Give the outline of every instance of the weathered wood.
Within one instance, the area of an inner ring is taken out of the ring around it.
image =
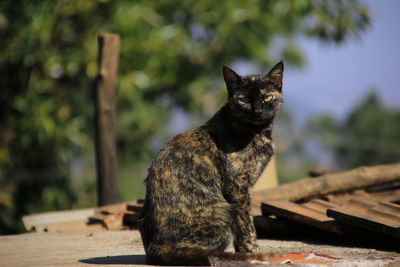
[[[325,169],[319,168],[313,168],[308,170],[308,174],[310,178],[319,177],[325,175],[331,174],[334,173],[330,171]]]
[[[333,219],[326,216],[326,208],[324,207],[317,209],[297,204],[291,202],[283,201],[269,201],[271,202],[262,203],[261,207],[263,215],[267,216],[271,214],[305,224],[324,230],[338,234],[342,233],[341,229],[335,224]]]
[[[128,213],[124,213],[122,221],[123,221],[123,225],[128,226],[136,226],[140,219],[140,215],[138,214]]]
[[[295,201],[303,199],[309,199],[316,196],[323,195],[334,192],[343,192],[356,189],[400,179],[400,163],[395,164],[381,165],[370,167],[360,167],[346,172],[330,174],[315,178],[307,178],[291,183],[282,185],[276,188],[261,191],[253,193],[253,202],[258,203],[274,200],[286,200]]]
[[[121,212],[114,214],[102,215],[92,216],[88,218],[88,224],[99,224],[103,226],[106,230],[119,230],[124,229],[124,227],[122,221],[124,214],[123,212]]]
[[[391,190],[380,192],[378,192],[368,193],[363,190],[357,190],[351,193],[337,194],[329,194],[325,196],[330,202],[337,204],[342,205],[350,200],[350,199],[355,198],[362,198],[372,200],[378,202],[400,202],[400,189],[394,189],[396,190]]]
[[[143,209],[143,206],[135,205],[129,205],[129,203],[126,207],[127,210],[130,211],[131,211],[135,213],[141,213]]]
[[[298,235],[292,230],[303,232],[307,231],[307,228],[300,229],[301,225],[308,225],[315,229],[309,234],[312,236],[324,235],[324,233],[317,234],[315,231],[319,229],[336,234],[332,238],[338,235],[343,237],[372,247],[379,246],[387,247],[393,250],[392,242],[399,243],[395,239],[399,237],[400,231],[400,206],[392,203],[385,203],[362,199],[355,198],[349,200],[341,206],[322,200],[313,200],[307,203],[299,204],[287,201],[272,201],[262,204],[261,208],[265,219],[256,216],[254,221],[257,228],[264,236],[273,235],[280,232],[286,234],[290,233],[291,237]],[[286,222],[279,227],[276,227],[277,220],[273,219],[272,215],[276,216],[280,220],[285,219],[291,221],[292,225],[285,226]],[[334,218],[334,220],[328,217]],[[385,233],[385,235],[380,234]]]
[[[108,205],[99,207],[95,209],[95,215],[101,215],[114,214],[125,211],[127,206],[133,205],[137,202],[135,201],[130,201],[128,202],[124,202]]]
[[[394,216],[388,213],[386,217],[381,215],[385,213],[383,211],[378,214],[376,209],[372,209],[365,212],[361,212],[353,209],[341,207],[335,207],[327,210],[327,216],[331,217],[340,222],[362,228],[372,231],[377,232],[383,233],[395,237],[400,238],[400,222],[397,216]]]
[[[98,199],[98,205],[100,206],[117,202],[118,198],[117,163],[116,138],[115,127],[116,94],[118,61],[120,41],[119,36],[114,34],[100,34],[98,37],[98,44],[99,48],[98,55],[98,60],[99,72],[96,80],[95,89],[95,124],[96,156]]]
[[[76,220],[78,221],[73,220],[75,221],[62,222],[43,225],[39,225],[35,226],[32,230],[39,233],[43,232],[48,233],[86,233],[104,231],[104,227],[100,224],[96,224],[88,225],[85,220]]]
[[[88,216],[93,216],[95,213],[95,209],[89,208],[90,209],[85,209],[66,211],[47,212],[43,213],[35,214],[31,215],[23,216],[22,220],[26,230],[30,231],[34,230],[38,232],[46,232],[55,229],[62,232],[66,225],[71,224],[75,222],[83,228],[85,228],[85,223]],[[70,226],[68,229],[74,227]],[[58,228],[56,227],[61,226]]]

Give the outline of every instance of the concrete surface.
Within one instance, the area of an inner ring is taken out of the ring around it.
[[[139,233],[138,231],[103,231],[105,232],[83,233],[32,233],[9,236],[0,236],[0,266],[84,266],[89,267],[97,265],[116,266],[123,266],[132,265],[141,266],[145,265],[145,256]],[[344,258],[361,258],[378,257],[376,258],[389,257],[395,258],[400,261],[400,253],[391,252],[369,249],[312,244],[296,241],[264,240],[258,240],[262,250],[284,254],[291,252],[314,252]]]

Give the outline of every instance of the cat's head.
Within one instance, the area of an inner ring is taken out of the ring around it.
[[[256,125],[262,125],[271,121],[279,109],[283,101],[282,90],[282,83],[284,66],[282,61],[281,61],[271,69],[269,73],[263,76],[261,75],[255,75],[241,76],[228,67],[223,66],[223,73],[228,92],[228,105],[231,111],[236,118],[245,123]]]

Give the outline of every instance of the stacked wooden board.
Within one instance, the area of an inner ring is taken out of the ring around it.
[[[48,232],[59,232],[63,233],[82,232],[92,232],[110,230],[136,229],[143,203],[142,199],[137,201],[127,202],[110,205],[94,208],[66,211],[49,212],[25,216],[23,218],[23,222],[27,231]]]
[[[400,184],[398,180],[388,184],[339,194],[330,194],[307,200],[296,201],[278,200],[266,201],[261,204],[262,215],[255,218],[256,227],[266,232],[274,232],[279,231],[283,232],[292,230],[299,226],[303,225],[347,238],[362,240],[384,237],[398,239],[396,247],[400,247]]]

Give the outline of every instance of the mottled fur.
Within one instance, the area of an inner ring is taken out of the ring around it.
[[[282,102],[281,87],[282,89],[283,63],[279,62],[266,76],[240,76],[227,67],[222,68],[228,91],[228,102],[203,126],[176,136],[163,147],[152,162],[146,181],[146,195],[142,217],[141,233],[148,264],[175,265],[201,265],[208,264],[207,256],[229,255],[223,252],[232,240],[238,257],[244,253],[254,253],[258,251],[254,227],[250,213],[250,202],[249,189],[256,181],[274,153],[271,138],[272,122]],[[273,99],[267,100],[271,94]]]

